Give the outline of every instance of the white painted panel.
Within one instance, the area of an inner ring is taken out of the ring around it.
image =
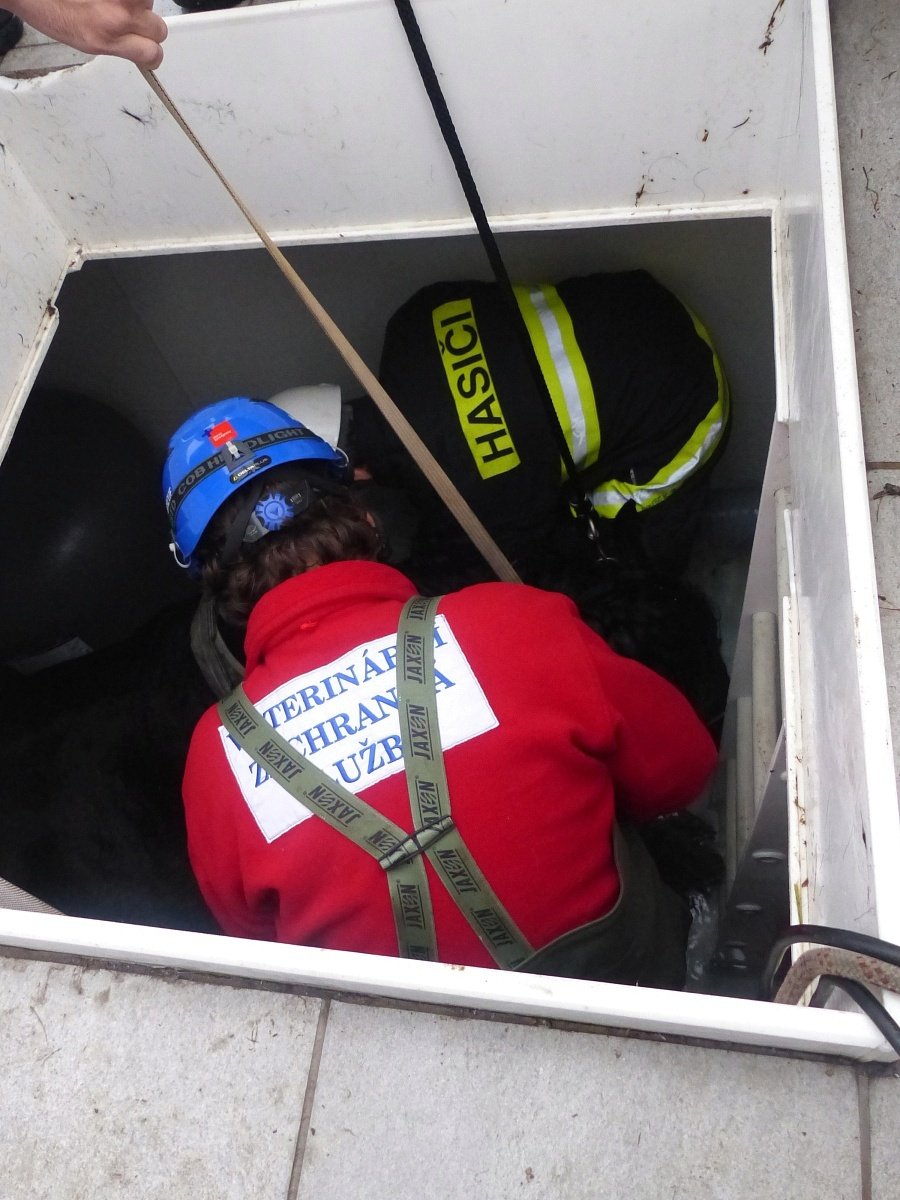
[[[800,674],[809,851],[809,913],[814,921],[873,932],[893,941],[900,941],[900,883],[897,872],[900,837],[870,529],[844,244],[827,11],[816,3],[807,38],[816,55],[805,59],[798,150],[793,159],[788,191],[794,325],[790,441],[793,494],[792,528],[797,576]]]
[[[894,1056],[876,1028],[862,1014],[798,1008],[727,997],[719,997],[435,963],[396,960],[387,957],[255,941],[0,909],[0,944],[106,962],[111,960],[175,970],[199,971],[232,979],[264,979],[318,989],[493,1012],[559,1019],[615,1029],[649,1030],[664,1034],[708,1038],[720,1044],[759,1046],[843,1055],[864,1060],[889,1060]]]
[[[12,432],[19,405],[24,400],[56,322],[56,312],[52,305],[71,259],[71,252],[63,233],[22,172],[10,148],[0,143],[0,402],[0,458],[5,450]]]
[[[630,7],[608,0],[424,0],[416,9],[489,213],[510,218],[576,212],[730,203],[745,197],[769,201],[779,190],[772,145],[790,131],[796,106],[800,5],[789,5],[775,20],[771,46],[761,49],[772,9],[771,0],[713,4],[706,0],[646,0]],[[160,77],[215,158],[272,233],[288,241],[467,221],[461,194],[390,0],[312,0],[186,17],[173,24]],[[99,60],[36,80],[0,81],[0,140],[8,140],[65,228],[86,251],[119,254],[130,249],[247,241],[241,218],[134,68],[120,61]]]
[[[805,795],[809,800],[810,916],[900,939],[897,871],[900,843],[869,530],[838,190],[826,0],[773,5],[773,0],[651,0],[630,7],[607,0],[422,0],[417,7],[489,210],[508,228],[584,226],[674,210],[681,219],[778,204],[778,311],[794,324],[778,338],[786,424],[777,428],[764,507],[771,511],[787,453],[793,491]],[[296,242],[432,232],[466,225],[462,201],[388,0],[314,0],[179,20],[169,41],[163,79],[239,189],[275,234]],[[41,197],[14,210],[13,189],[26,187],[17,167],[10,167],[0,229],[21,232],[13,313],[23,312],[22,351],[15,351],[16,320],[9,323],[13,367],[0,392],[11,414],[23,375],[40,354],[40,317],[73,241],[91,255],[113,256],[247,242],[238,214],[129,65],[99,60],[61,74],[0,88],[0,136]],[[785,1013],[743,1002],[505,976],[210,939],[3,915],[0,942],[306,981],[313,984],[699,1035],[865,1055],[881,1047],[865,1020],[835,1013]],[[768,516],[747,596],[774,596],[774,537]],[[168,377],[192,391],[186,354]],[[136,303],[134,323],[163,327]],[[788,728],[788,755],[799,744]],[[51,247],[37,253],[49,229]]]
[[[816,1],[802,12],[802,73],[791,137],[772,147],[784,176],[784,201],[775,220],[777,356],[780,397],[770,460],[764,487],[733,679],[733,696],[748,696],[750,623],[755,612],[771,610],[775,595],[774,546],[775,490],[785,482],[792,486],[790,525],[793,571],[789,584],[794,634],[786,642],[793,660],[785,664],[795,701],[787,725],[789,800],[804,809],[791,814],[797,852],[792,857],[791,911],[801,910],[805,920],[873,933],[892,941],[900,941],[900,885],[895,867],[900,853],[900,833],[870,529],[843,230],[827,8]]]

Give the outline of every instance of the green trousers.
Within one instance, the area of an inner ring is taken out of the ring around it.
[[[680,990],[684,986],[686,971],[685,953],[691,920],[686,902],[662,882],[654,863],[638,834],[630,827],[617,825],[614,834],[615,859],[621,882],[620,896],[612,909],[601,918],[570,931],[536,952],[516,969],[525,972]]]

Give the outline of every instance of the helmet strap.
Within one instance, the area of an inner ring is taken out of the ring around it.
[[[254,510],[266,485],[264,475],[247,484],[241,496],[241,502],[237,509],[234,520],[228,532],[219,558],[222,566],[230,566],[236,561],[246,534]]]
[[[222,566],[231,566],[238,558],[242,545],[255,543],[271,532],[256,516],[255,510],[267,486],[268,472],[245,487],[234,521],[229,530],[219,558]],[[289,497],[295,516],[307,511],[310,506],[325,495],[348,495],[347,485],[313,473],[297,472],[300,476]]]

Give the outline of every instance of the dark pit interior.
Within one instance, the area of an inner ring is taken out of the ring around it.
[[[349,399],[360,389],[262,250],[238,250],[90,262],[69,277],[59,297],[60,323],[0,474],[0,510],[9,539],[1,685],[11,728],[0,808],[0,874],[68,914],[199,930],[214,929],[186,867],[180,806],[181,769],[194,722],[212,699],[191,655],[188,631],[197,596],[169,557],[157,479],[168,434],[196,406],[228,395],[267,396],[300,384],[337,383]],[[775,406],[770,226],[762,217],[501,234],[501,247],[512,279],[556,281],[575,274],[645,268],[700,314],[712,335],[730,382],[734,419],[689,573],[718,612],[724,661],[732,659]],[[489,278],[482,250],[474,237],[407,239],[298,247],[288,253],[295,266],[370,365],[377,370],[385,324],[393,311],[420,286],[437,279]],[[712,914],[698,922],[698,961],[709,952]]]

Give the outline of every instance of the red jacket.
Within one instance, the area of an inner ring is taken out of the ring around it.
[[[614,812],[637,823],[682,807],[695,799],[711,775],[716,755],[711,739],[680,692],[642,665],[617,655],[579,619],[570,599],[521,585],[490,583],[444,596],[437,612],[435,661],[440,722],[453,817],[470,851],[513,919],[534,948],[606,912],[617,899],[619,884],[610,846]],[[370,562],[345,562],[321,567],[281,584],[262,598],[251,615],[246,640],[248,697],[299,751],[410,832],[412,823],[400,752],[393,665],[399,612],[415,588],[392,567]],[[228,934],[396,956],[396,938],[387,882],[376,861],[304,808],[258,768],[225,733],[213,707],[196,728],[185,769],[184,794],[191,860],[203,895]],[[486,967],[493,963],[427,862],[440,960]]]

